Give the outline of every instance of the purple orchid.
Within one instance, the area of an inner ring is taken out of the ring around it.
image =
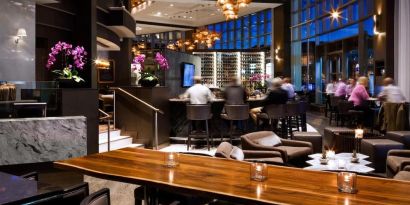
[[[270,78],[270,75],[268,74],[255,74],[253,75],[248,79],[252,82],[260,82],[269,78]]]
[[[155,60],[159,65],[160,69],[165,71],[168,70],[169,70],[169,65],[167,60],[161,53],[157,52],[155,56]]]

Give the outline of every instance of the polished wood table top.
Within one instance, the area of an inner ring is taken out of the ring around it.
[[[305,204],[309,205],[332,204],[344,204],[348,205],[361,204],[410,204],[410,182],[399,181],[375,178],[363,176],[358,176],[358,194],[338,193],[336,173],[304,170],[295,168],[268,166],[268,179],[264,182],[251,181],[249,175],[249,163],[208,157],[181,155],[179,167],[173,168],[167,168],[163,166],[164,156],[163,152],[134,148],[127,148],[119,150],[56,162],[55,167],[80,171],[93,176],[130,183],[145,184],[177,190],[186,190],[203,193],[213,197],[228,199],[236,199],[246,204]]]

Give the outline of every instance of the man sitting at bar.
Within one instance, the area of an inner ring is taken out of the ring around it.
[[[288,97],[288,99],[292,99],[292,101],[295,97],[295,94],[294,87],[291,83],[291,79],[288,77],[287,77],[283,80],[284,82],[282,86],[282,89],[286,91],[287,91]]]
[[[348,83],[348,85],[346,87],[346,96],[349,97],[350,97],[351,94],[356,85],[356,80],[353,78],[349,78]]]
[[[206,104],[211,101],[214,97],[210,89],[207,87],[201,84],[202,80],[203,79],[199,76],[194,76],[194,81],[195,85],[194,85],[188,89],[187,90],[182,96],[185,98],[189,98],[190,100],[190,104]]]
[[[245,89],[239,84],[238,79],[237,77],[231,77],[229,85],[225,88],[224,96],[226,100],[226,104],[231,105],[238,105],[245,104],[245,102],[247,99],[247,93]]]
[[[265,106],[273,104],[286,104],[288,99],[288,93],[284,90],[281,88],[283,81],[279,78],[274,78],[272,82],[272,88],[270,92],[268,93],[266,98],[264,99],[263,104]],[[257,115],[262,112],[264,108],[262,107],[258,107],[250,110],[250,114],[256,125],[257,119]]]
[[[388,77],[383,80],[383,85],[384,85],[383,89],[380,93],[378,97],[381,101],[385,102],[394,103],[401,103],[406,101],[406,100],[399,87],[394,85],[394,81],[392,78]]]
[[[335,95],[337,97],[345,98],[346,94],[346,85],[344,80],[342,79],[340,79],[336,86],[336,90]]]

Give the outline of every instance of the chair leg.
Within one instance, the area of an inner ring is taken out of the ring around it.
[[[230,130],[229,131],[230,143],[233,144],[232,136],[233,132],[233,122],[234,121],[230,120]]]
[[[209,137],[209,133],[208,120],[205,121],[206,125],[206,130],[207,144],[208,151],[210,151]]]
[[[188,136],[187,147],[187,151],[189,151],[190,146],[191,142],[191,138],[192,126],[192,121],[190,121],[188,129]]]

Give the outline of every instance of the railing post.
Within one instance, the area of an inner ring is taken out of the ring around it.
[[[111,123],[110,125],[110,120],[108,117],[108,125],[107,140],[107,150],[110,151],[110,127]]]
[[[155,143],[154,147],[155,145],[155,150],[158,150],[158,112],[159,111],[155,110],[155,118],[154,116],[155,120],[155,126],[154,124],[155,128],[155,132],[154,130],[155,134],[155,140],[154,138],[155,142]]]
[[[116,127],[116,91],[114,88],[113,92],[114,90],[113,95],[113,120],[114,130]]]

